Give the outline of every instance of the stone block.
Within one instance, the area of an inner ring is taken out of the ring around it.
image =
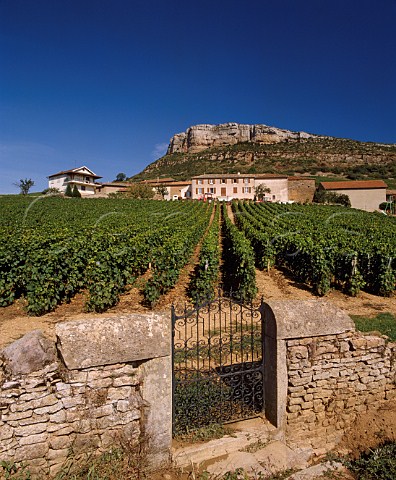
[[[47,455],[47,459],[52,463],[51,461],[56,460],[56,463],[60,465],[67,459],[69,452],[69,448],[61,449],[57,449],[50,448]]]
[[[114,387],[127,386],[134,386],[138,384],[138,379],[136,375],[127,375],[129,376],[124,376],[116,378],[113,381],[113,385]]]
[[[51,414],[57,412],[63,408],[63,406],[61,402],[59,400],[59,402],[53,405],[43,407],[39,408],[36,408],[34,411],[35,414],[40,415]]]
[[[51,449],[56,450],[61,450],[69,448],[73,442],[73,436],[71,435],[62,435],[60,436],[51,436],[49,439],[49,445]]]
[[[265,329],[265,335],[277,339],[296,338],[319,337],[326,333],[326,335],[332,335],[356,330],[354,324],[350,317],[342,310],[329,302],[322,300],[270,300],[264,305]]]
[[[49,433],[45,432],[43,433],[21,437],[18,439],[19,445],[23,446],[26,445],[34,445],[38,443],[46,442]]]
[[[13,457],[13,462],[19,462],[23,461],[25,462],[34,459],[41,459],[46,456],[49,448],[48,444],[45,442],[41,443],[37,443],[33,445],[29,445],[23,446],[15,450],[15,454]]]
[[[37,434],[39,434],[46,431],[47,427],[47,423],[43,422],[44,423],[38,423],[30,425],[26,425],[22,427],[16,428],[15,429],[15,435],[18,436],[29,436]]]
[[[2,419],[5,421],[9,422],[18,421],[32,417],[33,411],[28,409],[26,410],[13,413],[6,413],[2,415]],[[27,408],[26,405],[25,408]]]
[[[0,441],[2,442],[6,440],[11,439],[13,435],[13,430],[14,429],[7,425],[2,425],[0,428]]]
[[[57,362],[57,355],[54,343],[47,339],[40,330],[33,330],[18,340],[9,345],[0,352],[0,357],[3,361],[3,367],[7,373],[13,376],[28,374],[42,369],[49,364],[53,364]]]
[[[63,410],[59,410],[59,411],[52,414],[49,417],[50,422],[55,424],[64,423],[66,420],[66,412]]]
[[[171,343],[169,315],[152,314],[132,314],[119,317],[99,318],[93,320],[83,320],[58,323],[56,329],[58,347],[65,363],[69,369],[80,369],[88,367],[143,360],[170,355]]]

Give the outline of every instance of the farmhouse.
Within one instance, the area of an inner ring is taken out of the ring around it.
[[[68,185],[70,185],[72,189],[76,185],[82,196],[95,194],[99,185],[95,181],[103,177],[97,175],[86,166],[76,168],[62,171],[48,176],[49,182],[49,188],[55,188],[64,193]]]
[[[381,180],[366,180],[362,181],[348,181],[326,182],[321,182],[318,188],[330,192],[347,195],[349,198],[352,206],[350,207],[367,211],[373,211],[378,210],[380,204],[386,201],[386,194],[387,184]]]
[[[191,199],[191,180],[182,181],[178,181],[171,179],[163,179],[165,180],[147,181],[152,187],[155,192],[159,186],[165,187],[167,192],[167,193],[164,197],[165,200]]]
[[[284,175],[270,174],[241,174],[206,174],[192,177],[192,199],[201,199],[210,198],[228,201],[235,199],[249,199],[253,200],[255,197],[255,190],[259,185],[263,185],[271,191],[265,194],[264,201],[288,201],[288,177]]]
[[[127,182],[108,182],[106,183],[104,182],[98,185],[95,193],[99,196],[103,197],[107,197],[110,193],[114,193],[125,192],[130,184]]]

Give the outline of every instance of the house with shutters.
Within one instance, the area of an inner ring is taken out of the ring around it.
[[[192,177],[192,186],[191,184],[192,199],[216,199],[224,201],[230,201],[234,199],[254,200],[255,196],[255,190],[259,185],[263,185],[271,191],[265,194],[264,201],[281,202],[288,202],[288,177],[284,175],[270,174],[239,174],[205,174]]]
[[[61,171],[48,176],[49,183],[48,188],[55,188],[64,193],[69,184],[73,190],[75,184],[82,196],[87,196],[95,194],[100,185],[96,181],[102,177],[97,175],[85,165],[77,168]]]

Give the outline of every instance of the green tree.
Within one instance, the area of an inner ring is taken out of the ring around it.
[[[265,186],[265,184],[261,183],[263,184],[259,184],[258,186],[254,188],[255,192],[255,197],[256,199],[262,201],[265,196],[266,193],[271,193],[271,189],[270,188]]]
[[[73,191],[70,183],[68,183],[66,188],[65,195],[65,196],[70,197],[74,196],[73,195]]]
[[[124,173],[118,173],[116,177],[115,181],[120,182],[122,182],[126,180],[127,178],[126,174]]]
[[[151,199],[154,197],[155,193],[151,186],[148,185],[143,183],[134,183],[129,186],[127,190],[126,194],[129,198],[142,199]]]
[[[168,195],[168,191],[165,185],[158,185],[156,188],[156,192],[159,196],[160,194],[163,200],[165,196]]]
[[[314,195],[313,201],[316,203],[321,203],[326,204],[324,203],[343,205],[347,207],[351,207],[351,204],[349,196],[344,194],[339,194],[335,192],[327,192],[322,189],[317,189]]]
[[[26,178],[24,179],[20,179],[19,182],[14,183],[14,185],[18,187],[20,190],[20,194],[25,195],[27,195],[31,187],[34,186],[34,182],[32,179],[28,179]]]
[[[81,197],[81,194],[78,189],[76,183],[73,188],[72,195],[74,197]]]

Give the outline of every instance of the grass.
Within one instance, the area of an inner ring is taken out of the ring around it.
[[[384,335],[388,336],[391,341],[396,341],[396,318],[393,314],[389,313],[381,313],[373,318],[369,318],[364,316],[356,315],[351,315],[351,317],[354,321],[357,329],[362,332],[366,332],[377,331]]]
[[[196,429],[197,430],[188,431],[185,433],[177,436],[177,440],[179,441],[191,443],[201,442],[205,442],[211,440],[221,438],[226,435],[232,435],[232,430],[228,427],[222,424],[215,423]]]
[[[394,480],[396,477],[396,442],[385,442],[383,445],[375,449],[370,449],[359,457],[360,458],[350,461],[344,461],[345,466],[360,480]]]

